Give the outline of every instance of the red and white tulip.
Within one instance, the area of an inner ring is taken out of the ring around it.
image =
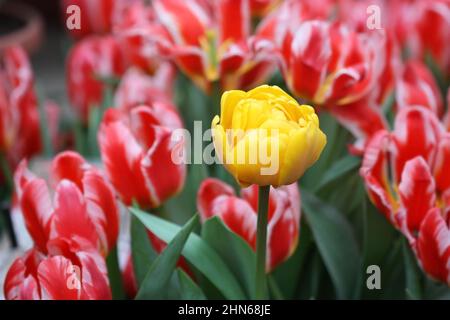
[[[60,154],[53,159],[51,169],[51,184],[53,191],[51,192],[46,181],[29,171],[25,159],[18,167],[15,174],[16,197],[24,218],[27,229],[37,249],[44,254],[49,252],[48,242],[64,238],[70,243],[82,242],[89,244],[105,256],[114,247],[117,240],[119,229],[119,213],[113,189],[105,179],[99,170],[88,164],[78,153],[67,151]]]
[[[96,250],[91,247],[76,246],[65,239],[56,239],[49,242],[49,251],[45,254],[36,249],[31,249],[14,261],[7,273],[4,284],[4,296],[8,300],[111,300],[111,292],[104,259]]]
[[[129,112],[133,108],[140,105],[151,105],[154,103],[172,104],[173,90],[175,79],[175,70],[171,63],[166,62],[159,65],[154,74],[152,75],[147,74],[136,68],[131,68],[124,74],[118,87],[115,93],[114,104],[120,108],[123,112]],[[174,105],[171,109],[175,109]]]
[[[77,115],[83,122],[87,122],[91,109],[100,106],[103,100],[107,81],[121,76],[125,72],[127,64],[121,49],[116,39],[111,36],[91,36],[75,44],[68,56],[66,74],[67,88],[69,100]]]
[[[418,1],[415,9],[418,15],[416,28],[419,36],[419,44],[415,46],[413,44],[412,48],[416,50],[420,57],[424,58],[428,55],[430,55],[445,77],[450,77],[450,0],[436,0],[434,1]]]
[[[126,205],[130,205],[136,202],[141,208],[158,207],[166,200],[180,191],[184,183],[186,171],[186,165],[178,158],[174,161],[173,156],[181,155],[184,147],[184,141],[172,141],[172,131],[181,128],[182,124],[178,114],[173,105],[162,102],[155,102],[149,106],[143,105],[135,107],[128,114],[116,109],[108,109],[105,114],[98,135],[101,154],[107,175],[119,196]]]
[[[236,195],[234,191],[230,186],[219,180],[211,178],[207,178],[201,185],[197,197],[197,205],[202,221],[204,221],[214,216],[218,217],[234,232],[240,236],[255,250],[256,242],[257,212],[258,196],[258,189],[256,185],[243,189],[240,197]],[[268,272],[291,256],[297,247],[299,237],[300,219],[300,196],[297,184],[293,184],[275,189],[271,188],[269,200],[267,253],[266,268]]]
[[[398,114],[393,132],[379,131],[370,141],[365,152],[361,173],[372,201],[394,226],[401,230],[409,240],[419,259],[424,270],[433,277],[450,284],[450,235],[449,226],[450,198],[450,178],[445,170],[450,164],[450,133],[446,131],[434,112],[429,109],[417,106],[401,109]]]
[[[31,157],[40,151],[42,146],[40,135],[39,112],[36,94],[34,90],[34,78],[32,69],[26,53],[21,47],[9,47],[3,51],[0,57],[0,150],[6,157],[12,169],[16,166],[21,159]]]
[[[161,62],[167,60],[169,52],[170,42],[170,34],[158,20],[152,7],[147,5],[142,1],[136,1],[124,7],[118,14],[114,24],[113,33],[118,40],[124,52],[126,59],[133,65],[140,68],[147,73],[153,74]]]
[[[254,87],[268,77],[272,71],[273,67],[272,43],[257,35],[252,36],[250,31],[251,23],[250,5],[249,0],[224,0],[214,1],[192,0],[187,1],[167,0],[157,0],[152,3],[159,19],[169,33],[171,40],[171,56],[181,70],[186,74],[201,88],[209,93],[213,82],[219,81],[223,90]]]
[[[396,89],[396,101],[398,109],[410,106],[420,106],[428,108],[434,112],[439,116],[441,116],[443,112],[443,100],[437,83],[431,71],[419,60],[409,60],[404,66],[400,77],[397,82]]]

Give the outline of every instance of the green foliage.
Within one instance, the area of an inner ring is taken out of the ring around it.
[[[336,293],[338,298],[345,299],[352,298],[356,287],[356,279],[361,261],[359,250],[354,233],[351,226],[344,216],[333,207],[325,203],[312,194],[305,190],[302,190],[302,201],[303,211],[309,223],[316,245],[335,286]]]
[[[245,295],[239,283],[233,275],[229,268],[213,248],[201,238],[195,234],[191,234],[184,247],[182,253],[189,263],[191,264],[209,280],[226,299],[244,299]],[[171,242],[176,235],[180,230],[180,227],[172,223],[152,215],[146,213],[136,208],[130,208],[131,212],[150,230],[159,238],[166,242]]]
[[[154,260],[141,283],[137,294],[136,299],[161,299],[168,298],[165,289],[168,287],[170,280],[182,251],[189,236],[198,222],[198,216],[194,216],[175,236],[168,244],[161,254]],[[183,288],[188,288],[192,290],[193,286],[186,279],[181,276]]]

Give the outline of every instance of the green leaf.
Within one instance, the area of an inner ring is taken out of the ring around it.
[[[203,292],[193,280],[181,269],[177,269],[178,283],[179,281],[180,299],[183,300],[206,300],[206,298]]]
[[[122,281],[122,278],[119,266],[117,250],[117,246],[112,249],[107,257],[106,261],[108,273],[109,280],[113,299],[116,300],[125,299],[125,293]]]
[[[402,248],[403,253],[405,270],[406,282],[406,288],[405,288],[407,296],[411,299],[421,299],[423,295],[423,290],[421,280],[422,273],[417,264],[417,260],[410,248],[406,239],[404,238]]]
[[[144,279],[136,296],[136,299],[162,299],[166,297],[166,289],[168,285],[184,246],[189,236],[198,222],[198,217],[196,214],[176,235],[168,244],[166,248],[152,264]]]
[[[320,182],[314,189],[317,192],[326,186],[339,179],[348,173],[358,168],[361,162],[360,158],[355,157],[350,155],[348,155],[333,163],[333,164],[324,174]]]
[[[352,298],[356,287],[357,279],[356,275],[359,273],[361,260],[355,236],[352,227],[343,215],[334,208],[324,203],[314,195],[302,189],[302,197],[303,211],[307,219],[320,254],[335,286],[337,297],[340,299],[348,299]]]
[[[131,215],[131,250],[135,275],[138,287],[140,286],[153,262],[157,257],[158,255],[153,248],[149,239],[144,225],[133,215]]]
[[[221,220],[217,217],[213,217],[204,223],[202,230],[202,237],[220,256],[230,269],[233,274],[236,278],[244,287],[247,297],[254,298],[255,280],[255,253],[243,238],[242,238],[225,226]]]
[[[363,267],[360,279],[360,285],[357,297],[364,299],[374,299],[381,298],[388,286],[396,284],[394,282],[390,283],[386,280],[391,276],[388,271],[392,270],[385,264],[387,256],[393,251],[393,245],[398,234],[394,227],[389,223],[382,213],[377,210],[365,195],[362,206],[363,205],[360,216],[361,220],[360,225],[360,232],[362,239]],[[366,285],[366,281],[367,275],[366,270],[369,265],[378,265],[382,271],[382,286],[383,290],[369,290]]]
[[[245,294],[235,278],[224,262],[213,248],[197,235],[191,234],[182,252],[183,256],[196,268],[228,299],[245,299]],[[149,229],[159,238],[166,242],[170,242],[180,230],[180,227],[172,223],[134,208],[130,208],[130,211]]]
[[[300,233],[299,244],[293,254],[289,259],[274,270],[273,274],[282,291],[284,296],[290,299],[296,298],[296,291],[298,291],[298,287],[303,283],[299,283],[301,275],[304,271],[308,256],[308,254],[314,246],[312,235],[309,227],[305,220],[300,223]]]
[[[391,248],[387,255],[380,266],[382,273],[382,296],[379,298],[388,299],[405,299],[405,289],[406,285],[405,278],[405,270],[403,261],[402,250],[402,245],[404,236],[398,232],[396,240],[391,243]]]

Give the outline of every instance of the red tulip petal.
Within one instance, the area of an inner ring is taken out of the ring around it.
[[[45,300],[76,300],[80,299],[81,293],[81,273],[79,266],[73,265],[70,260],[62,256],[55,256],[57,257],[48,258],[41,262],[38,268],[38,278],[41,289],[42,299]]]
[[[103,162],[109,179],[122,200],[127,205],[131,205],[134,199],[143,207],[148,207],[152,203],[149,192],[146,186],[145,180],[141,170],[141,161],[143,157],[143,152],[141,146],[139,145],[127,126],[123,122],[112,119],[117,116],[114,109],[110,109],[106,113],[99,132],[99,143]]]
[[[22,196],[20,200],[20,205],[28,231],[30,234],[36,245],[42,252],[46,252],[46,244],[49,238],[50,226],[53,210],[48,189],[46,183],[43,179],[36,178],[28,183],[23,190]]]
[[[223,195],[218,197],[213,201],[211,211],[216,216],[220,217],[223,222],[234,232],[240,236],[254,249],[256,245],[256,232],[257,214],[249,204],[248,202],[237,197]]]
[[[112,299],[110,286],[106,271],[106,267],[104,259],[100,255],[93,253],[80,252],[77,255],[81,262],[82,270],[82,294],[81,298],[91,300],[108,300]]]
[[[55,207],[53,219],[53,228],[51,236],[53,239],[60,237],[70,239],[74,239],[78,237],[87,240],[97,249],[99,239],[93,222],[88,214],[85,200],[81,192],[76,185],[68,180],[62,180],[57,186],[54,199]]]
[[[122,78],[115,94],[115,105],[122,111],[127,112],[131,111],[134,107],[141,105],[151,105],[157,101],[167,103],[171,103],[171,90],[174,79],[174,67],[169,63],[163,63],[158,68],[155,74],[151,76],[137,69],[129,69]]]
[[[251,185],[251,186],[241,189],[241,197],[248,202],[255,212],[257,212],[258,208],[258,193],[259,193],[257,185]],[[270,193],[270,199],[272,196],[272,190]]]
[[[181,150],[184,148],[184,141],[177,142],[175,145],[171,138],[171,132],[162,127],[153,127],[154,131],[155,141],[143,159],[141,165],[142,171],[146,180],[148,189],[151,191],[153,203],[154,206],[158,206],[159,204],[180,191],[184,184],[186,172],[186,167],[184,163],[176,163],[179,159],[175,161],[171,156],[182,154]]]
[[[450,174],[446,171],[450,166],[450,135],[446,134],[440,142],[439,141],[438,151],[434,168],[434,178],[435,176],[437,190],[440,192],[444,192],[445,190],[450,189]]]
[[[206,178],[201,184],[198,191],[197,196],[197,205],[202,221],[205,221],[211,217],[214,216],[214,212],[212,210],[215,199],[221,196],[234,196],[235,194],[233,188],[220,180],[213,178]]]
[[[432,164],[436,155],[437,144],[442,134],[442,128],[436,116],[429,110],[422,108],[411,108],[401,109],[396,118],[393,138],[394,144],[393,152],[394,160],[394,178],[397,183],[399,179],[406,161],[407,161],[417,156],[421,156],[425,159],[427,163]]]
[[[328,24],[322,22],[315,21],[311,22],[306,22],[301,25],[295,35],[291,45],[291,51],[290,60],[287,62],[289,71],[289,75],[292,79],[292,89],[298,96],[311,99],[315,97],[324,78],[331,54],[331,49],[329,41],[329,31]]]
[[[86,162],[82,156],[75,152],[71,151],[66,151],[57,155],[52,162],[52,168],[53,178],[56,185],[62,180],[65,179],[69,180],[77,185],[80,190],[83,190],[83,186],[82,181],[85,169],[89,168],[89,166]]]
[[[226,41],[239,42],[245,40],[248,36],[250,32],[251,18],[250,13],[249,0],[220,0],[216,2],[217,7],[219,31],[220,34],[219,39],[220,43],[224,43]]]
[[[183,128],[182,122],[174,106],[171,104],[163,102],[153,102],[150,106],[144,105],[136,106],[130,113],[130,126],[133,133],[139,142],[147,149],[153,144],[154,137],[149,134],[152,126],[159,125],[172,129]]]
[[[358,138],[357,145],[363,148],[367,138],[368,139],[380,130],[386,129],[388,126],[380,108],[377,107],[374,102],[367,99],[361,99],[352,103],[344,105],[337,105],[330,108],[331,113],[336,116],[340,123],[344,125],[348,130],[352,132],[354,136]]]
[[[390,183],[388,173],[388,162],[387,153],[390,140],[390,136],[388,132],[384,131],[380,131],[370,140],[366,148],[360,172],[360,174],[363,178],[370,198],[375,205],[386,217],[390,222],[397,223],[394,218],[395,202],[390,191]]]
[[[154,126],[159,126],[160,124],[159,114],[153,111],[151,107],[144,106],[140,106],[135,108],[131,111],[130,122],[130,127],[133,133],[137,140],[142,146],[144,150],[150,149],[155,142],[156,138],[156,134]]]
[[[207,61],[206,53],[199,48],[195,47],[175,47],[173,51],[174,55],[174,59],[180,69],[190,77],[201,88],[206,90],[208,88],[208,84],[206,79]]]
[[[161,21],[167,28],[176,44],[184,44],[198,46],[199,44],[199,40],[205,35],[207,28],[211,26],[210,16],[200,1],[194,0],[187,0],[183,1],[173,0],[155,0],[153,3],[156,13]]]
[[[99,106],[102,102],[105,85],[98,77],[119,77],[125,72],[126,66],[122,51],[116,38],[111,35],[106,36],[92,36],[84,39],[76,43],[72,48],[69,54],[66,71],[68,94],[72,107],[76,109],[77,115],[85,122],[88,120],[91,108]]]
[[[277,189],[272,189],[271,192],[273,195],[274,208],[273,213],[268,225],[267,265],[266,267],[268,271],[272,270],[279,264],[287,259],[294,251],[298,243],[300,222],[300,196],[296,182],[295,184],[281,187]]]
[[[370,77],[369,71],[367,68],[366,64],[357,64],[350,67],[339,69],[333,76],[333,81],[330,87],[331,89],[326,98],[331,101],[336,101],[336,103],[341,104],[352,102],[362,96],[367,92],[368,84]]]
[[[431,276],[450,285],[450,234],[449,227],[444,220],[439,209],[432,209],[426,216],[420,228],[417,247],[418,249],[418,255],[424,270]]]
[[[28,170],[28,164],[26,158],[19,163],[19,164],[16,169],[14,176],[14,182],[16,194],[19,199],[22,197],[23,189],[29,181],[30,181],[36,178],[36,177],[32,172]]]
[[[90,170],[85,173],[83,180],[84,192],[84,196],[86,200],[87,210],[89,215],[92,220],[106,252],[115,246],[119,232],[119,222],[120,216],[114,192],[109,185],[99,173],[93,170]]]
[[[397,82],[396,95],[396,100],[399,108],[404,108],[410,106],[422,106],[428,108],[437,115],[441,115],[443,107],[443,103],[439,88],[432,74],[428,69],[421,61],[412,60],[408,61],[403,71],[402,76]]]
[[[428,165],[422,157],[417,157],[408,161],[407,161],[402,172],[401,181],[398,189],[402,205],[402,208],[405,212],[408,228],[413,235],[418,231],[423,219],[430,209],[434,207],[436,202],[435,189],[435,184]]]
[[[33,249],[29,251],[22,257],[17,258],[10,267],[6,275],[4,283],[4,295],[7,300],[39,300],[40,296],[39,287],[36,279],[37,273],[37,265],[41,259],[40,254],[35,250]]]

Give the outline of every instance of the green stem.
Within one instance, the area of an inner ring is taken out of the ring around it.
[[[4,153],[0,153],[0,169],[2,174],[3,174],[8,190],[11,194],[14,190],[14,184],[13,173],[6,156]]]
[[[256,285],[255,296],[257,300],[266,299],[267,295],[266,268],[265,269],[266,261],[266,253],[267,233],[268,211],[269,194],[270,190],[270,186],[263,186],[259,188],[258,212],[257,227],[256,257]]]
[[[270,290],[271,293],[274,299],[275,298],[277,300],[284,300],[284,297],[282,292],[280,288],[273,275],[268,275],[268,283]]]
[[[112,293],[113,300],[121,300],[125,299],[125,293],[122,281],[118,258],[117,246],[112,248],[106,260],[110,285]]]

